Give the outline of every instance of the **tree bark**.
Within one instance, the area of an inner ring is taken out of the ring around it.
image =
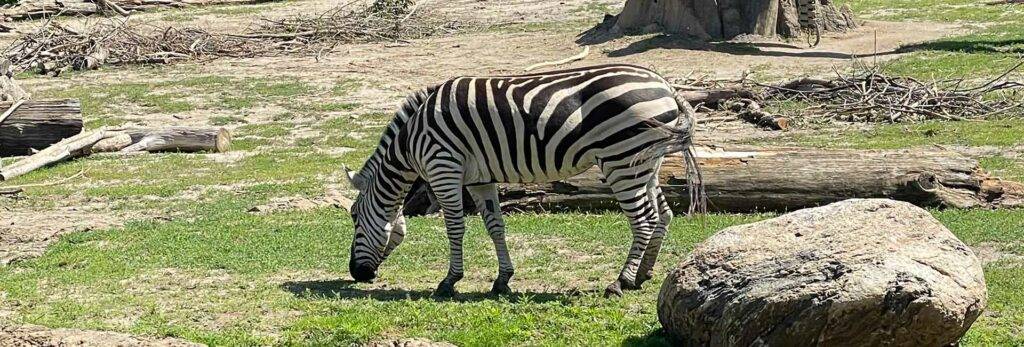
[[[977,161],[952,152],[917,149],[883,151],[735,148],[727,151],[704,149],[697,151],[703,174],[709,209],[724,212],[787,211],[823,205],[852,198],[887,198],[909,202],[919,206],[968,208],[973,207],[1024,207],[1024,185],[990,177],[979,168]],[[507,184],[500,187],[502,207],[507,210],[594,210],[619,209],[596,168],[579,175],[559,182],[540,184]],[[662,188],[674,209],[684,212],[690,203],[685,168],[680,157],[674,156],[666,159],[660,174]],[[405,210],[433,212],[422,206],[406,206]],[[406,201],[423,201],[428,199],[412,197]]]
[[[14,156],[31,154],[35,150],[40,150],[48,147],[63,139],[73,136],[81,132],[83,127],[80,102],[71,98],[65,100],[51,100],[25,101],[19,106],[5,119],[0,121],[0,156]],[[0,102],[0,114],[12,106],[13,102]]]
[[[230,149],[230,132],[222,128],[167,127],[169,128],[139,128],[89,131],[63,140],[39,152],[0,169],[0,181],[8,180],[45,166],[75,157],[101,152],[153,152],[166,151],[189,152],[223,152]]]
[[[689,36],[704,40],[727,40],[742,35],[797,37],[801,31],[797,0],[628,0],[620,14],[615,19],[615,26],[619,31],[632,32],[662,32]],[[814,0],[819,26],[822,31],[843,31],[857,27],[851,13],[847,7],[836,8],[830,0]]]

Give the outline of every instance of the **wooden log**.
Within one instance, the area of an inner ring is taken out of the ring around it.
[[[678,95],[689,102],[694,107],[701,105],[711,108],[717,108],[723,102],[732,99],[742,98],[743,99],[753,99],[756,97],[754,91],[748,88],[736,87],[724,88],[697,90],[689,90],[676,92]]]
[[[728,149],[701,148],[696,152],[702,169],[709,210],[726,212],[787,211],[822,205],[851,198],[889,198],[913,203],[920,206],[969,208],[973,207],[998,208],[1024,207],[1024,185],[992,178],[980,170],[977,161],[952,152],[927,149],[913,149],[878,151],[796,149],[758,149],[737,147]],[[542,184],[507,184],[500,187],[502,207],[507,210],[616,210],[618,206],[603,183],[598,170],[592,169],[580,175],[558,182]],[[689,196],[685,170],[681,157],[674,156],[666,159],[660,174],[662,188],[674,209],[686,212]],[[420,206],[405,206],[406,211],[425,210]],[[406,201],[424,201],[420,198]]]
[[[144,128],[138,129],[124,129],[119,131],[130,136],[131,144],[120,149],[121,152],[135,152],[140,151],[153,152],[168,151],[191,152],[225,152],[229,150],[231,138],[230,133],[224,128],[167,127],[163,128],[148,129]]]
[[[0,169],[0,181],[5,181],[22,175],[47,165],[68,159],[81,152],[82,149],[92,145],[104,138],[105,134],[102,130],[98,131],[82,133],[65,139],[37,153],[16,162],[9,166]]]
[[[730,101],[726,108],[735,113],[738,118],[763,128],[771,130],[785,130],[789,128],[790,122],[788,118],[776,116],[764,111],[756,101],[749,99],[740,99],[738,100]]]
[[[81,113],[81,106],[78,100],[70,99],[63,100],[35,100],[25,101],[19,106],[5,119],[0,122],[0,156],[10,156],[27,155],[50,146],[65,138],[76,135],[82,131],[83,125]],[[12,106],[12,102],[0,102],[0,110],[7,110]]]
[[[102,129],[83,133],[63,140],[37,153],[22,159],[9,166],[0,168],[0,181],[9,180],[41,167],[79,156],[102,152],[150,152],[167,151],[190,152],[223,152],[229,150],[231,137],[227,129],[219,128],[168,127],[162,128]]]

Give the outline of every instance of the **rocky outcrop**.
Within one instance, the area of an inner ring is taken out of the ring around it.
[[[882,199],[856,199],[799,211],[761,222],[726,228],[697,247],[679,267],[670,272],[659,294],[658,313],[661,323],[675,341],[688,345],[742,346],[753,345],[850,346],[942,346],[957,342],[981,313],[986,303],[986,290],[981,263],[972,251],[926,211],[908,203]]]

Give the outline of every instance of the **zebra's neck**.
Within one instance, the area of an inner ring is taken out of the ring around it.
[[[371,170],[375,170],[379,164],[383,162],[389,148],[410,118],[418,111],[420,107],[426,100],[437,88],[435,85],[418,91],[407,96],[405,100],[401,103],[393,118],[384,131],[377,147],[374,152],[357,174],[367,179],[373,176]]]

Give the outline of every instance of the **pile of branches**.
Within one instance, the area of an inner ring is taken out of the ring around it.
[[[104,19],[87,24],[80,30],[50,20],[36,31],[25,34],[8,47],[4,55],[18,71],[37,69],[42,73],[55,75],[69,69],[84,70],[109,65],[168,63],[183,60],[205,60],[225,57],[244,58],[298,53],[302,54],[327,52],[339,44],[405,40],[420,38],[456,29],[452,23],[430,20],[408,0],[379,0],[364,8],[353,8],[353,3],[345,4],[317,16],[299,16],[281,19],[259,18],[245,34],[213,33],[197,27],[158,27],[125,19]]]
[[[366,8],[357,10],[351,10],[351,2],[314,17],[296,16],[278,19],[261,19],[252,33],[239,36],[250,38],[268,38],[280,40],[294,40],[296,44],[321,50],[330,49],[339,44],[393,41],[402,41],[427,37],[451,32],[456,29],[455,24],[449,21],[432,19],[419,10],[417,5],[425,1],[414,4],[412,0],[378,0]]]
[[[792,123],[855,122],[913,122],[929,120],[954,120],[987,119],[1010,113],[1020,115],[1024,109],[1024,84],[1009,77],[1024,66],[1022,61],[996,78],[971,86],[964,80],[925,82],[909,77],[889,76],[874,68],[850,75],[845,75],[837,72],[834,78],[802,78],[779,84],[767,84],[748,81],[746,77],[736,80],[685,79],[674,83],[680,96],[706,116],[698,121],[705,123],[728,121],[746,121],[767,129],[778,130],[785,129]]]
[[[765,85],[765,100],[799,101],[811,104],[801,115],[805,117],[810,115],[848,122],[901,122],[908,121],[986,119],[1024,107],[1020,90],[1024,85],[1020,82],[1004,80],[1004,78],[1021,67],[1022,62],[998,77],[980,85],[967,87],[964,80],[931,82],[925,82],[909,77],[888,76],[874,69],[856,76],[844,76],[838,73],[835,79],[803,78],[779,85]]]
[[[159,28],[149,25],[117,20],[106,20],[89,26],[83,30],[76,30],[55,22],[49,22],[38,30],[21,37],[6,50],[5,57],[20,71],[36,68],[41,73],[56,75],[68,69],[82,70],[93,69],[106,64],[116,65],[146,63],[166,63],[178,60],[212,57],[251,57],[265,53],[269,48],[256,40],[213,34],[197,28]]]

